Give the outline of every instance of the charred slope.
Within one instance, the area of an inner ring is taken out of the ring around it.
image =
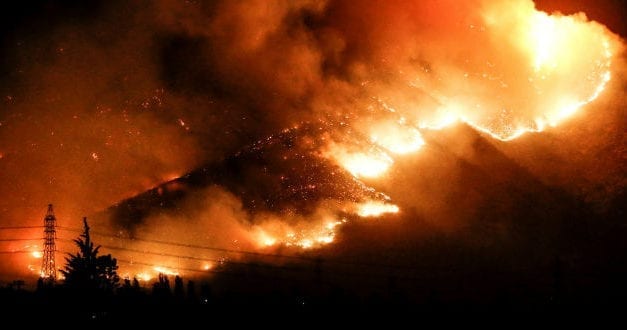
[[[320,153],[324,140],[321,126],[311,124],[288,130],[260,141],[219,162],[208,164],[194,170],[179,178],[162,184],[141,194],[125,200],[109,208],[106,212],[112,214],[112,219],[118,224],[129,229],[141,222],[150,214],[162,210],[176,210],[182,200],[188,196],[213,185],[217,185],[228,190],[241,200],[245,209],[250,212],[265,211],[308,214],[314,211],[318,202],[325,200],[350,201],[358,201],[367,198],[381,197]]]

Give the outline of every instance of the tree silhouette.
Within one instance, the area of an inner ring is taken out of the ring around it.
[[[109,254],[107,255],[98,256],[100,245],[94,248],[94,244],[91,240],[86,217],[84,220],[84,231],[79,238],[74,240],[80,250],[75,255],[71,254],[66,258],[66,267],[61,272],[65,277],[65,286],[78,289],[89,289],[110,292],[117,287],[119,280],[117,273],[117,260]]]
[[[180,276],[176,275],[175,280],[174,291],[174,295],[178,303],[183,301],[185,297],[184,292],[184,284],[182,279]]]

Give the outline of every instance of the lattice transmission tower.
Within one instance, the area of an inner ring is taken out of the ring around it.
[[[41,277],[45,280],[52,282],[56,281],[56,273],[57,275],[55,260],[55,255],[56,247],[55,243],[56,237],[56,218],[53,209],[53,205],[49,203],[47,212],[44,221],[44,247],[41,271]]]

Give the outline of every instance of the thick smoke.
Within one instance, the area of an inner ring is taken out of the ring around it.
[[[585,116],[593,116],[599,129],[607,123],[614,125],[603,137],[585,131],[586,120],[578,118],[564,130],[522,139],[512,147],[482,137],[461,123],[443,132],[430,132],[452,116],[506,139],[518,128],[538,129],[537,117],[550,122],[549,109],[589,99],[606,63],[593,61],[603,55],[603,40],[590,37],[603,34],[613,54],[621,54],[619,38],[580,13],[567,21],[589,45],[581,46],[576,39],[558,39],[567,54],[575,46],[581,58],[568,60],[545,81],[529,64],[528,40],[510,37],[531,26],[515,17],[535,10],[532,1],[360,1],[256,1],[216,1],[104,2],[79,9],[56,7],[56,19],[46,20],[44,14],[23,14],[24,21],[9,25],[4,36],[2,71],[8,74],[0,83],[2,98],[0,117],[0,210],[4,225],[39,224],[48,202],[56,203],[60,224],[74,226],[83,215],[91,215],[156,186],[207,165],[222,162],[243,149],[286,129],[318,123],[332,132],[311,136],[311,140],[326,138],[340,144],[346,131],[352,140],[367,137],[373,124],[382,120],[421,128],[427,145],[421,154],[399,160],[386,181],[367,182],[399,204],[407,218],[421,219],[418,232],[431,226],[459,230],[475,219],[518,212],[517,205],[496,205],[490,200],[521,180],[532,183],[519,188],[512,200],[528,198],[526,194],[540,191],[553,201],[544,187],[554,185],[601,205],[624,189],[624,141],[615,133],[624,131],[624,121],[615,113],[589,105]],[[306,214],[262,210],[256,213],[232,184],[218,187],[194,189],[173,208],[150,210],[132,229],[141,236],[242,249],[257,249],[260,231],[288,232],[283,226],[307,227],[309,223],[318,225],[342,212],[351,198],[320,198]],[[620,55],[614,56],[612,82],[605,94],[615,95],[622,88]],[[588,158],[598,148],[609,148],[612,156],[605,156],[603,165]],[[619,108],[625,100],[611,101],[602,93],[600,108]],[[275,189],[273,178],[257,177],[253,185]],[[571,139],[584,139],[594,137],[580,154]],[[270,154],[269,168],[282,155]],[[110,226],[110,221],[98,219],[98,226]],[[39,8],[42,12],[53,5],[45,2]],[[564,101],[564,90],[574,94]],[[301,168],[284,168],[300,174]]]

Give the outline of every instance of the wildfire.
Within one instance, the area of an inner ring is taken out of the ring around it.
[[[365,217],[376,217],[388,213],[398,213],[400,208],[396,205],[386,203],[378,201],[369,201],[364,203],[358,204],[356,207],[356,212],[358,216]]]
[[[177,271],[169,268],[158,266],[156,266],[152,269],[156,272],[167,275],[176,276],[177,276],[181,274]]]
[[[362,184],[361,179],[380,179],[392,166],[397,158],[418,151],[425,143],[423,132],[444,129],[462,121],[480,132],[502,141],[513,140],[528,132],[538,132],[557,125],[573,115],[579,109],[599,96],[611,77],[610,68],[613,47],[611,41],[602,28],[587,21],[583,15],[571,16],[551,15],[535,10],[531,1],[497,1],[487,2],[480,18],[481,30],[498,42],[464,51],[469,55],[464,64],[454,63],[450,66],[461,66],[453,70],[407,70],[409,78],[400,82],[427,95],[434,103],[424,102],[412,103],[411,96],[402,94],[406,86],[388,85],[374,90],[372,97],[380,111],[367,118],[357,118],[352,122],[342,122],[340,126],[350,128],[345,137],[329,134],[322,155],[343,168]],[[337,228],[347,219],[336,220],[343,213],[351,213],[364,218],[400,213],[400,207],[387,200],[366,199],[361,201],[344,204],[345,208],[306,218],[293,219],[289,217],[258,221],[250,230],[250,239],[260,248],[283,246],[310,249],[335,242]],[[178,271],[163,267],[153,267],[154,272],[178,276]],[[204,263],[196,266],[205,271],[213,268],[212,264]],[[137,275],[147,282],[153,277],[146,272]],[[435,86],[428,85],[429,79],[441,81],[441,85]],[[187,124],[179,117],[178,124],[188,130]],[[296,126],[282,131],[286,134],[299,128]],[[174,180],[179,174],[171,174],[166,180]],[[258,144],[270,143],[272,136]]]
[[[329,153],[331,157],[337,161],[340,165],[354,176],[359,177],[374,178],[380,176],[389,169],[393,162],[392,158],[384,152],[376,148],[370,148],[364,151],[353,151],[343,145],[335,144],[331,144],[329,148]]]
[[[153,277],[152,275],[146,272],[144,272],[136,274],[137,279],[145,282],[149,282]]]
[[[416,151],[425,143],[419,131],[415,128],[406,126],[401,123],[387,122],[383,122],[371,128],[371,135],[370,133],[371,142],[395,154],[404,154]]]
[[[267,247],[279,245],[301,247],[299,248],[307,249],[328,244],[334,241],[336,233],[336,227],[346,222],[346,220],[337,221],[327,216],[321,216],[321,218],[313,220],[309,222],[303,221],[291,226],[284,223],[274,221],[270,221],[260,224],[255,227],[253,237],[258,246],[263,247]]]
[[[367,118],[347,119],[341,126],[350,127],[355,136],[339,137],[330,133],[324,139],[323,155],[348,172],[359,182],[363,179],[381,179],[400,157],[419,151],[426,143],[427,131],[440,130],[462,122],[491,137],[503,141],[510,141],[530,132],[539,132],[562,123],[601,94],[612,77],[610,69],[615,46],[611,37],[600,25],[587,21],[583,14],[573,16],[551,15],[536,10],[531,1],[488,1],[477,24],[482,26],[489,43],[453,55],[465,56],[468,52],[467,65],[447,62],[426,74],[423,69],[407,69],[399,80],[390,72],[389,85],[381,83],[369,94],[384,110]],[[350,202],[342,201],[344,209],[331,211],[327,214],[295,219],[284,217],[280,220],[260,221],[250,228],[250,241],[259,248],[266,249],[282,246],[310,249],[330,244],[336,240],[338,228],[347,221],[340,216],[349,212],[364,219],[400,213],[400,207],[387,200],[377,200],[371,196],[351,196]],[[153,280],[159,273],[172,276],[180,275],[177,269],[161,266],[147,267],[135,276],[146,283]],[[158,191],[184,189],[176,180],[182,173],[165,173],[162,178],[168,185]],[[192,266],[195,271],[208,271],[221,265],[203,261]],[[403,95],[406,86],[411,93],[428,95],[429,101],[412,102],[412,96]],[[180,127],[189,130],[189,124],[179,117],[176,121]],[[41,251],[31,251],[30,257],[37,259],[43,258]],[[91,151],[91,160],[99,161],[102,155]],[[30,263],[27,268],[34,274],[40,270]],[[285,135],[300,128],[295,126],[283,131]],[[429,79],[438,81],[437,86],[428,84]],[[317,182],[306,182],[313,188]],[[366,95],[371,91],[364,87]],[[157,264],[168,264],[162,260]]]
[[[257,237],[258,242],[260,242],[262,246],[267,246],[267,247],[275,245],[278,242],[276,238],[273,237],[268,234],[263,230],[259,230],[258,235],[258,239]]]
[[[368,141],[355,142],[349,138],[337,139],[327,145],[325,156],[333,160],[359,180],[363,178],[379,178],[394,164],[395,158],[418,150],[425,144],[421,130],[440,130],[459,122],[465,123],[479,131],[501,141],[509,141],[529,132],[539,132],[558,125],[601,94],[611,77],[610,67],[613,51],[612,39],[604,28],[593,22],[588,22],[583,14],[571,16],[551,15],[536,10],[531,1],[501,1],[487,3],[482,13],[481,30],[501,43],[472,49],[461,74],[455,70],[445,72],[450,75],[442,77],[442,87],[436,90],[423,82],[434,77],[429,68],[418,73],[415,79],[410,77],[409,87],[421,90],[436,102],[432,109],[425,110],[421,105],[414,107],[411,98],[396,91],[404,89],[391,85],[376,90],[381,96],[373,97],[381,111],[353,124],[358,136],[368,136]],[[327,237],[314,231],[296,233],[284,240],[269,236],[260,238],[266,247],[281,242],[306,248],[333,241],[333,230]],[[355,205],[353,210],[359,217],[373,217],[401,211],[398,206],[384,201],[370,200]],[[504,52],[492,52],[489,47],[496,47]]]
[[[577,112],[581,107],[596,99],[605,87],[611,76],[610,69],[613,48],[606,30],[597,23],[587,21],[583,13],[566,17],[559,14],[550,15],[536,10],[531,2],[497,2],[484,10],[484,21],[488,28],[496,35],[511,43],[514,53],[528,59],[528,70],[523,63],[515,72],[526,80],[507,79],[511,84],[515,84],[519,91],[515,96],[531,100],[538,98],[533,105],[535,109],[526,114],[507,110],[502,112],[499,118],[490,118],[467,115],[460,118],[475,128],[499,140],[508,141],[516,138],[527,132],[541,132],[547,127],[554,127]]]

